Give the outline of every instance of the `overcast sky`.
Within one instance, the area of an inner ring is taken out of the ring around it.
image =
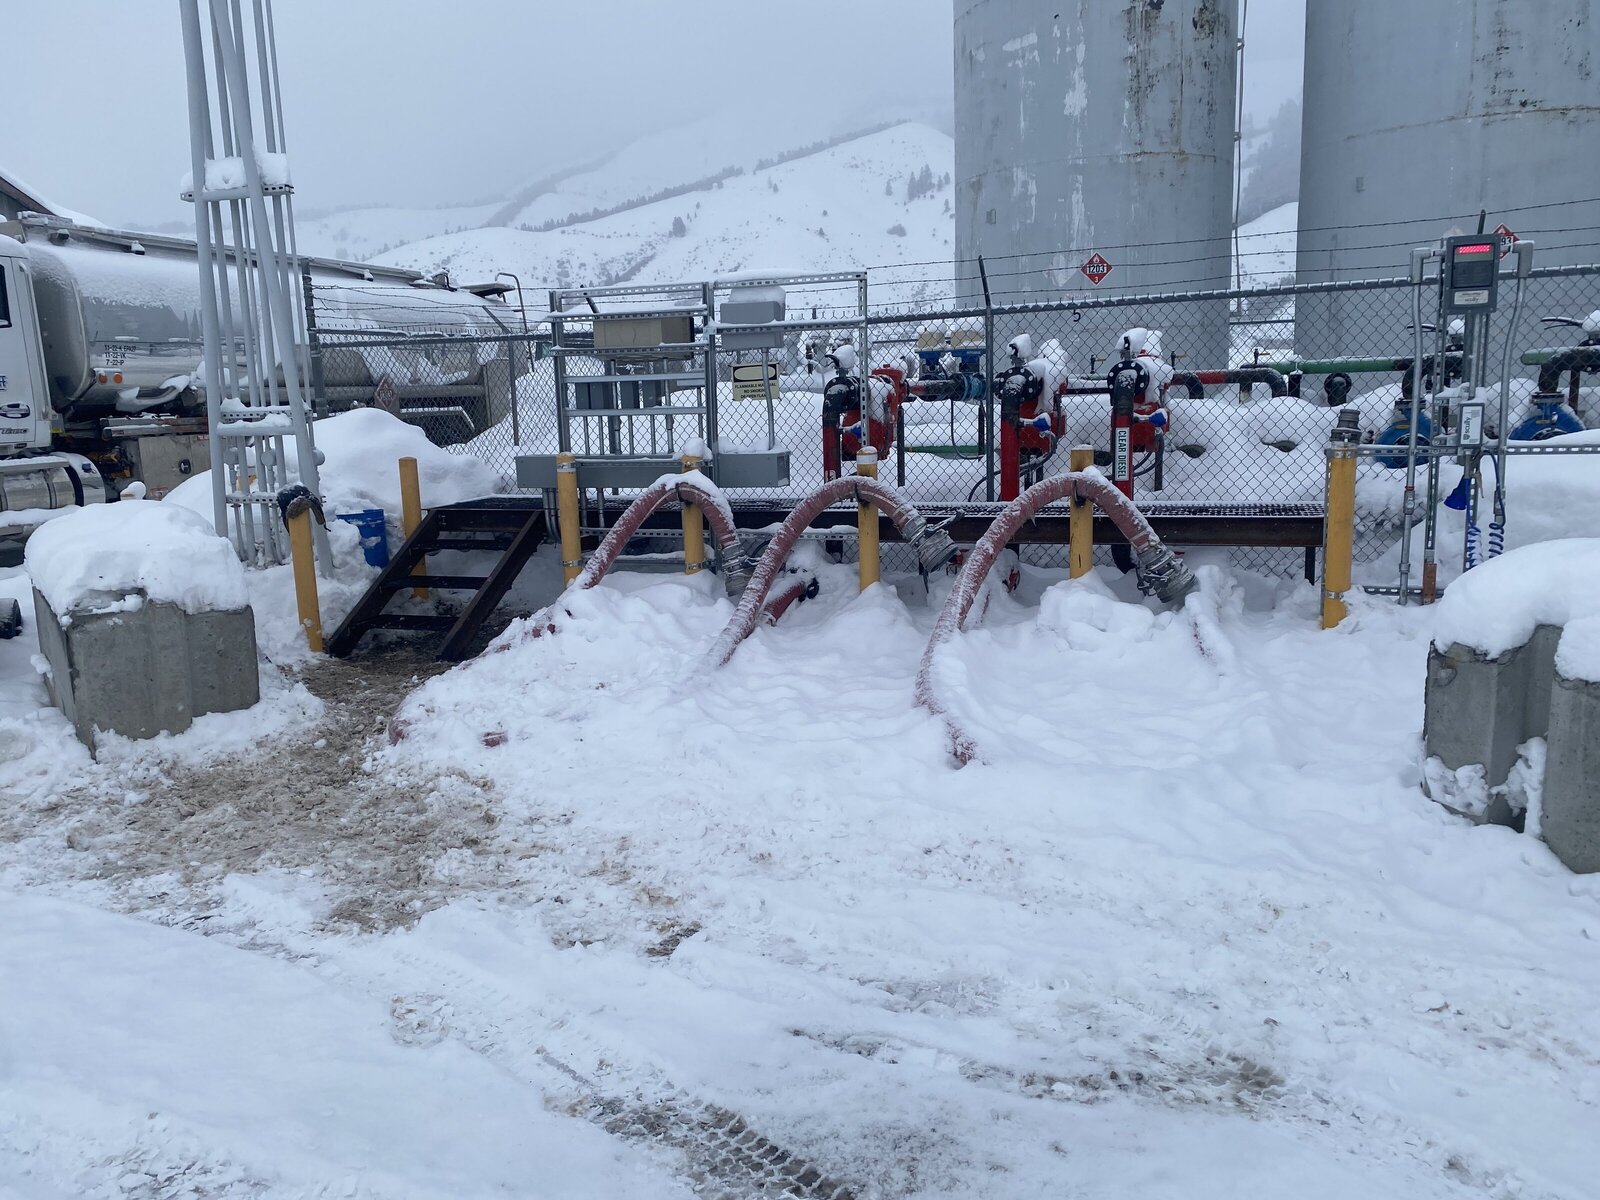
[[[575,0],[276,0],[277,40],[298,206],[303,212],[375,202],[424,206],[497,199],[567,162],[589,158],[673,121],[724,109],[771,114],[771,150],[787,149],[784,108],[837,111],[842,121],[948,113],[952,85],[951,10],[945,0],[813,0],[794,6],[751,0]],[[189,163],[181,33],[176,0],[51,0],[9,5],[4,21],[11,118],[0,141],[0,166],[60,204],[119,226],[189,220],[176,188]],[[1305,0],[1249,0],[1245,106],[1262,119],[1299,91]]]

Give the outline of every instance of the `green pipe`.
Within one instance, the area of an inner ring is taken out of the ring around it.
[[[1328,359],[1304,360],[1295,359],[1258,362],[1249,365],[1271,368],[1285,375],[1296,372],[1304,374],[1323,375],[1339,373],[1381,373],[1407,369],[1410,364],[1410,359],[1384,358],[1337,357]]]
[[[962,445],[940,444],[918,445],[908,444],[905,448],[907,452],[928,454],[937,457],[949,459],[956,458],[970,458],[984,454],[984,448],[977,445]]]
[[[1523,352],[1519,361],[1524,365],[1543,365],[1556,355],[1564,353],[1573,347],[1534,349]]]

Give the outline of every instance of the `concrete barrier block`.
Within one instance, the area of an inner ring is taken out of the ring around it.
[[[253,613],[248,609],[189,613],[176,604],[146,602],[117,611],[71,613],[65,624],[36,590],[35,607],[40,648],[50,667],[48,682],[51,698],[72,723],[79,738],[93,750],[96,731],[106,731],[137,739],[186,730],[196,716],[251,707],[260,699]]]
[[[1526,643],[1493,658],[1456,642],[1442,649],[1430,646],[1425,696],[1424,733],[1425,755],[1453,773],[1481,768],[1481,786],[1453,788],[1450,780],[1429,789],[1435,799],[1486,823],[1513,824],[1519,817],[1505,800],[1504,785],[1519,756],[1518,747],[1530,738],[1544,736],[1548,728],[1555,651],[1562,631],[1557,626],[1539,625]],[[1436,784],[1441,778],[1436,770],[1432,776]]]
[[[1462,644],[1430,648],[1425,694],[1424,736],[1427,752],[1453,770],[1472,764],[1484,765],[1490,785],[1502,784],[1517,757],[1516,746],[1530,736],[1543,735],[1548,717],[1548,699],[1536,706],[1529,703],[1534,693],[1547,690],[1559,629],[1541,626],[1529,642],[1492,658]]]
[[[1553,852],[1575,872],[1600,872],[1600,683],[1569,679],[1556,672],[1549,702],[1549,734],[1541,808],[1541,834]]]

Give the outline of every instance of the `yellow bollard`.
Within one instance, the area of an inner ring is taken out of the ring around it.
[[[409,538],[421,524],[421,503],[417,460],[413,457],[402,457],[399,461],[399,475],[402,506],[402,525],[404,537]],[[414,567],[411,575],[426,575],[426,556],[422,557]],[[413,596],[422,601],[428,598],[428,588],[413,588]]]
[[[565,452],[557,454],[557,502],[564,582],[569,585],[582,571],[582,559],[577,471],[575,454]]]
[[[704,516],[699,506],[691,504],[681,504],[681,510],[684,545],[684,574],[693,575],[703,570],[705,561]],[[698,470],[701,460],[697,455],[687,454],[680,458],[682,472],[687,473]]]
[[[1076,579],[1088,574],[1092,567],[1093,533],[1093,507],[1090,501],[1074,499],[1069,516],[1069,577]],[[1080,472],[1093,465],[1093,450],[1090,445],[1073,446],[1070,452],[1069,467],[1072,472]]]
[[[1342,596],[1350,589],[1352,580],[1354,504],[1356,475],[1356,446],[1360,438],[1354,410],[1342,410],[1339,415],[1338,423],[1330,434],[1326,489],[1321,618],[1321,627],[1327,629],[1336,626],[1349,612]]]
[[[316,653],[324,652],[324,644],[316,577],[316,568],[310,512],[308,508],[288,517],[287,523],[290,539],[292,566],[299,622],[304,630],[309,648]]]
[[[862,502],[858,507],[858,569],[860,590],[864,591],[880,579],[880,522],[877,507]],[[861,449],[857,456],[856,472],[859,477],[876,478],[878,471],[878,456],[875,448],[869,446]]]

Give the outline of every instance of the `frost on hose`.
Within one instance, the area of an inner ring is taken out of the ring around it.
[[[740,542],[731,507],[715,484],[700,471],[663,474],[641,492],[613,525],[567,591],[592,589],[597,585],[647,519],[668,501],[697,505],[702,510],[724,561],[724,584],[731,599],[743,594],[749,581],[749,564]],[[559,631],[554,615],[562,600],[558,599],[528,619],[520,636],[533,639]],[[391,731],[391,742],[404,739],[404,727]],[[494,653],[508,649],[512,643],[504,640],[493,646]]]
[[[920,705],[945,720],[955,758],[964,764],[977,755],[974,740],[956,725],[938,699],[931,678],[938,650],[963,627],[997,555],[1023,524],[1052,502],[1069,498],[1093,502],[1107,514],[1133,548],[1138,561],[1141,589],[1170,605],[1179,605],[1197,586],[1187,567],[1158,539],[1145,517],[1100,472],[1068,472],[1035,484],[1002,510],[968,556],[939,616],[919,666],[915,696]]]
[[[592,588],[599,582],[649,516],[665,503],[673,499],[698,506],[703,511],[726,563],[725,584],[731,598],[743,592],[748,575],[731,507],[713,482],[699,471],[663,474],[633,501],[606,535],[593,555],[575,580],[573,586],[580,589]]]
[[[933,530],[905,494],[885,482],[866,476],[846,476],[827,482],[806,498],[784,521],[763,554],[733,616],[718,638],[710,655],[713,666],[725,665],[759,620],[774,582],[802,534],[823,511],[842,500],[853,498],[876,505],[888,515],[906,542],[916,551],[923,572],[930,572],[946,564],[955,554],[955,545],[943,531]]]

